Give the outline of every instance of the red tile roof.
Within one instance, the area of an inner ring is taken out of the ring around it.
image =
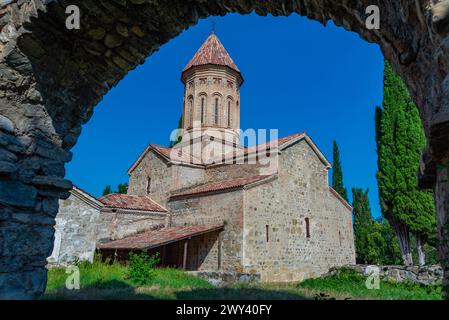
[[[247,177],[229,180],[212,183],[205,184],[194,187],[172,194],[170,198],[172,199],[176,198],[189,196],[202,194],[206,194],[214,192],[219,192],[235,190],[252,183],[273,177],[273,175],[257,175],[255,176]]]
[[[191,60],[186,66],[183,70],[183,72],[189,69],[194,66],[204,65],[211,64],[215,65],[226,66],[240,73],[240,71],[230,56],[227,51],[221,43],[216,35],[213,32],[206,40]]]
[[[108,194],[98,199],[106,208],[121,209],[137,210],[141,211],[162,212],[166,212],[168,211],[153,200],[146,196],[142,196],[121,194]]]
[[[96,245],[100,249],[112,249],[145,250],[158,247],[182,240],[214,231],[224,228],[222,224],[217,224],[215,225],[197,225],[191,226],[173,227],[149,231],[119,240],[112,241],[107,243]]]

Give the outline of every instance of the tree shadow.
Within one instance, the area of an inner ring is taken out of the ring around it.
[[[156,298],[150,294],[137,292],[135,287],[124,281],[118,280],[111,280],[107,281],[99,281],[91,285],[71,290],[64,288],[52,290],[44,295],[43,299],[46,300],[155,300]]]
[[[202,289],[195,289],[188,291],[176,292],[176,299],[183,300],[192,300],[196,299],[203,300],[310,300],[310,298],[302,295],[286,291],[255,288],[236,288],[222,287],[224,288]]]

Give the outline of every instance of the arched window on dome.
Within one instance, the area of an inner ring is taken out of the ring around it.
[[[226,126],[229,128],[231,128],[232,124],[233,106],[233,101],[232,97],[229,96],[227,99],[226,106]]]
[[[212,109],[211,110],[211,121],[213,125],[219,126],[224,125],[222,120],[223,115],[222,104],[222,95],[219,93],[214,93],[212,97],[211,105]]]
[[[191,95],[188,99],[188,125],[190,128],[193,127],[193,123],[194,109],[194,100],[192,96]]]
[[[214,108],[214,124],[217,125],[218,125],[219,119],[219,98],[217,97],[215,97]]]
[[[207,115],[207,97],[206,93],[200,93],[197,97],[198,104],[197,109],[198,110],[197,114],[199,118],[198,120],[202,123],[200,124],[203,125],[206,123]]]

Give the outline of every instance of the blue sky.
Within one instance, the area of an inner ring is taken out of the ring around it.
[[[352,187],[369,188],[371,205],[374,216],[380,216],[376,178],[376,159],[374,127],[374,107],[382,103],[382,85],[383,57],[379,46],[362,41],[358,35],[329,24],[325,27],[316,22],[294,15],[287,17],[260,17],[256,15],[229,15],[215,18],[217,35],[243,73],[245,82],[241,89],[241,126],[243,130],[248,128],[279,129],[279,136],[284,136],[305,130],[332,163],[332,142],[335,138],[339,144],[344,173],[344,181],[349,193]],[[168,146],[171,131],[175,129],[182,110],[183,86],[180,80],[181,71],[210,33],[212,22],[210,18],[202,21],[162,47],[143,64],[128,74],[118,85],[109,92],[97,107],[89,123],[85,125],[77,145],[73,149],[74,154],[72,162],[67,165],[67,177],[80,187],[99,197],[105,185],[115,186],[128,180],[127,170],[150,142]]]

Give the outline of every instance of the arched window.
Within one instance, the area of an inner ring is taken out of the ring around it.
[[[203,97],[205,96],[201,97],[201,124],[204,124],[205,122],[205,97]]]
[[[148,176],[147,179],[147,185],[146,192],[148,196],[151,192],[151,177]]]
[[[311,237],[310,228],[310,222],[308,217],[305,218],[306,228],[306,237],[309,238]]]
[[[230,129],[231,125],[231,100],[228,100],[227,113],[227,125]]]
[[[189,97],[188,102],[188,115],[189,119],[188,121],[189,127],[193,127],[193,122],[194,108],[194,104],[193,97]]]
[[[218,125],[219,117],[219,98],[217,97],[215,97],[214,114],[214,124],[217,125]]]

